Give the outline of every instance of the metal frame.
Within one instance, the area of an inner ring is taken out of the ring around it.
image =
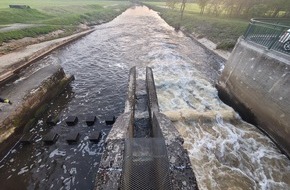
[[[290,23],[289,19],[256,19],[251,19],[251,20],[247,29],[243,36],[246,41],[250,41],[256,44],[258,44],[264,47],[269,50],[277,51],[285,54],[289,54],[290,56],[290,51],[286,49],[284,47],[286,43],[290,41],[290,34],[288,38],[288,35],[290,27]]]

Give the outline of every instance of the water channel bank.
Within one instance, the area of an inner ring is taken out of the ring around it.
[[[32,66],[32,67],[22,71],[20,78],[7,86],[1,88],[1,97],[9,97],[12,102],[13,100],[13,105],[1,105],[0,125],[1,127],[0,131],[1,157],[3,157],[12,146],[22,137],[25,132],[30,130],[40,117],[47,109],[47,105],[52,99],[63,91],[63,90],[73,78],[72,76],[67,76],[59,64],[47,64],[46,65]]]
[[[219,98],[214,85],[218,78],[219,70],[225,62],[200,46],[181,32],[177,32],[160,18],[157,13],[145,7],[135,7],[128,10],[111,22],[96,27],[95,31],[81,39],[70,44],[40,60],[38,65],[54,62],[60,64],[66,73],[74,75],[75,79],[67,90],[51,103],[47,114],[40,118],[37,123],[30,132],[36,135],[35,142],[28,146],[16,146],[7,157],[0,163],[0,182],[7,188],[25,187],[29,189],[93,189],[106,138],[112,126],[105,124],[105,117],[124,113],[128,76],[128,70],[135,65],[143,70],[147,65],[153,69],[160,111],[171,119],[184,141],[184,148],[188,151],[191,164],[199,189],[290,189],[290,161],[279,150],[274,143],[255,127],[241,120],[234,110],[223,103]],[[43,146],[42,138],[51,131],[60,134],[58,141],[50,146]],[[80,139],[75,145],[69,145],[66,141],[66,137],[72,132],[80,132]],[[77,126],[69,127],[65,124],[65,119],[70,115],[76,115],[80,118]],[[58,115],[61,121],[54,127],[47,126],[45,122],[49,115]],[[92,126],[87,126],[84,121],[87,115],[97,115],[98,121]],[[91,143],[88,136],[94,132],[101,132],[101,140],[97,143]],[[139,72],[139,78],[145,78],[145,72]]]
[[[289,137],[290,133],[290,96],[289,75],[290,65],[289,56],[278,52],[267,50],[250,42],[245,41],[242,36],[238,41],[234,50],[223,71],[218,85],[222,94],[227,94],[227,100],[231,99],[236,108],[241,110],[243,108],[254,115],[257,121],[257,125],[274,139],[277,144],[290,156],[290,141]]]
[[[42,113],[46,111],[47,105],[56,95],[60,94],[63,90],[73,78],[72,76],[66,76],[60,65],[55,63],[44,65],[31,65],[37,60],[42,58],[54,50],[63,46],[92,32],[93,29],[70,36],[29,46],[17,52],[14,52],[0,57],[0,82],[1,86],[0,96],[8,98],[14,103],[12,106],[1,105],[0,126],[0,141],[1,145],[0,154],[2,158],[7,152],[18,140],[23,135],[23,131],[27,130],[35,123]]]

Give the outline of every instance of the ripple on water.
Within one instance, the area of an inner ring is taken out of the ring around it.
[[[144,7],[137,7],[127,11],[111,22],[95,27],[95,31],[89,35],[38,61],[40,65],[22,77],[15,83],[20,83],[27,75],[32,74],[40,67],[46,64],[61,64],[66,73],[75,75],[75,81],[51,105],[48,115],[60,115],[60,121],[57,126],[53,128],[46,126],[45,122],[38,122],[31,132],[37,134],[37,141],[30,148],[21,146],[12,154],[7,157],[4,164],[0,164],[0,181],[2,189],[50,189],[92,189],[94,185],[94,180],[105,138],[109,130],[102,118],[107,115],[118,115],[123,112],[127,87],[128,71],[133,66],[142,67],[144,72],[139,73],[139,77],[145,78],[145,66],[153,67],[160,109],[173,120],[178,130],[185,140],[184,145],[188,150],[193,168],[195,172],[200,189],[290,189],[290,164],[288,159],[278,151],[274,144],[254,127],[241,121],[235,112],[218,99],[217,92],[213,85],[217,78],[222,61],[207,52],[190,39],[184,36],[181,32],[177,33],[160,18],[157,13]],[[93,114],[98,116],[99,122],[95,129],[102,131],[102,141],[97,144],[88,144],[87,135],[94,130],[89,128],[82,122],[72,128],[66,128],[65,120],[68,115],[78,115],[80,122],[84,120],[86,114]],[[81,130],[81,142],[76,146],[68,146],[63,137],[71,130]],[[60,137],[56,144],[49,147],[42,146],[41,138],[50,131],[59,133]],[[8,161],[13,158],[13,163]]]

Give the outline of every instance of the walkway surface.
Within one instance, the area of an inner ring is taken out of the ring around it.
[[[188,35],[190,36],[190,37],[201,44],[203,46],[217,55],[221,57],[226,60],[228,60],[229,56],[230,56],[231,52],[219,49],[216,49],[217,45],[216,43],[215,45],[215,43],[211,41],[206,38],[198,38],[196,37],[197,35],[193,33]]]
[[[2,28],[0,28],[0,32],[7,32],[17,30],[28,28],[40,26],[42,26],[42,24],[28,24],[18,23],[14,23],[16,24],[6,25],[0,25],[0,27],[4,27]]]

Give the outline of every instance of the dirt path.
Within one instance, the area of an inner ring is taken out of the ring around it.
[[[7,32],[17,30],[28,28],[39,26],[42,26],[42,24],[28,24],[18,23],[14,23],[16,24],[6,25],[0,26],[0,27],[4,27],[2,28],[0,28],[0,32]]]

